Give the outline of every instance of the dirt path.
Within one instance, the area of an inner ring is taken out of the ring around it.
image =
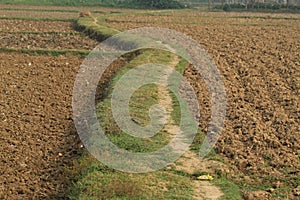
[[[99,23],[98,17],[93,17],[93,25],[96,27],[102,26],[100,24],[102,23]],[[114,28],[109,26],[109,28],[116,32],[116,33],[120,33],[120,30]],[[106,26],[108,27],[107,24]]]
[[[200,171],[204,172],[205,171],[209,171],[210,166],[216,165],[216,161],[204,160],[200,160],[200,157],[195,153],[191,151],[187,151],[184,155],[179,158],[174,166],[176,170],[183,171],[191,175],[195,173]],[[159,105],[163,105],[165,109],[166,113],[166,124],[164,127],[164,131],[168,132],[172,136],[176,135],[181,131],[179,126],[175,123],[171,116],[173,109],[172,105],[173,103],[172,97],[166,87],[160,86],[158,87],[159,95]],[[193,180],[194,190],[194,198],[198,200],[208,199],[213,200],[217,199],[223,195],[222,191],[217,187],[208,182],[205,182],[197,180]],[[172,68],[166,68],[162,75],[161,82],[167,84],[168,78],[171,74],[173,72]],[[170,67],[175,67],[179,62],[178,56],[174,56],[174,59],[169,64]]]

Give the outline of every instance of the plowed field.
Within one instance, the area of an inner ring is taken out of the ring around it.
[[[213,57],[225,84],[227,95],[227,116],[224,128],[215,149],[237,174],[227,174],[236,181],[251,184],[262,183],[266,185],[265,189],[272,188],[278,191],[287,192],[290,199],[297,199],[295,189],[299,185],[300,169],[300,51],[300,15],[280,15],[236,13],[227,14],[223,13],[174,12],[164,16],[120,16],[110,17],[106,24],[119,29],[127,29],[148,26],[162,27],[174,29],[190,36],[201,44]],[[73,123],[71,102],[73,85],[77,71],[83,59],[72,55],[54,57],[42,55],[30,55],[19,53],[1,52],[0,57],[0,175],[0,199],[64,199],[66,187],[63,174],[65,166],[71,165],[72,160],[76,157],[79,143]],[[20,49],[80,49],[91,50],[98,43],[73,31],[71,23],[65,22],[27,21],[2,19],[0,23],[0,31],[1,47]],[[194,67],[190,66],[184,72],[198,93],[201,115],[201,129],[206,130],[210,112],[208,95],[201,77],[195,73]],[[10,33],[13,32],[34,32],[46,32],[36,34]],[[58,33],[53,34],[47,33],[53,31]]]
[[[77,33],[71,33],[66,34],[58,33],[48,33],[26,34],[4,33],[2,35],[1,43],[0,47],[4,48],[25,49],[52,49],[57,50],[68,49],[89,50],[97,45],[98,43]]]
[[[0,142],[0,159],[1,163],[0,178],[0,199],[21,199],[25,198],[40,199],[58,199],[64,192],[64,182],[60,177],[64,170],[64,166],[76,152],[78,142],[72,120],[71,104],[73,83],[75,78],[76,72],[81,62],[77,57],[67,57],[33,56],[15,53],[1,53],[0,70],[1,82],[1,92],[0,105],[1,109],[0,118],[1,123],[0,130],[1,137]],[[59,152],[63,152],[63,157],[58,157]]]
[[[73,27],[71,22],[67,22],[47,21],[34,21],[26,20],[6,19],[2,19],[0,25],[0,31],[3,32],[50,32],[48,31],[55,32],[74,32]]]

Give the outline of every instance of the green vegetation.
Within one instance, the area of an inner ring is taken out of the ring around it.
[[[76,177],[75,183],[71,189],[69,195],[70,199],[103,199],[192,199],[193,191],[192,183],[189,176],[185,176],[164,170],[145,174],[131,174],[118,172],[105,166],[92,158],[86,153],[74,166],[73,170],[80,175]],[[119,147],[134,152],[145,152],[157,150],[166,144],[170,137],[166,131],[161,131],[157,134],[149,139],[135,138],[123,132],[114,121],[112,116],[110,99],[114,87],[120,78],[127,72],[137,66],[147,63],[152,63],[167,64],[171,62],[173,57],[169,52],[153,50],[145,50],[117,72],[112,79],[105,99],[97,104],[97,114],[102,128],[107,131],[105,133],[110,140]],[[136,90],[130,100],[129,106],[129,110],[132,118],[142,126],[148,125],[150,120],[148,112],[151,106],[158,103],[159,97],[157,85],[153,84],[149,84],[143,86]],[[183,61],[178,68],[185,66]]]
[[[3,31],[0,33],[16,34],[30,34],[34,35],[43,34],[61,35],[67,35],[65,36],[76,35],[80,35],[83,33],[75,32],[57,32],[51,31],[47,32],[33,31]]]
[[[182,4],[175,0],[154,0],[150,1],[146,0],[0,0],[0,4],[15,4],[36,5],[43,5],[64,6],[95,6],[116,7],[122,8],[153,9],[174,9],[183,8]]]
[[[92,38],[102,41],[109,37],[118,33],[120,32],[117,30],[104,25],[102,24],[104,23],[98,23],[98,21],[104,20],[104,17],[95,18],[91,17],[80,17],[76,22],[76,29],[83,32]]]
[[[48,55],[55,56],[71,54],[72,55],[78,55],[83,57],[87,56],[90,52],[91,51],[81,50],[41,50],[43,49],[39,50],[21,49],[5,48],[4,48],[0,48],[0,52],[18,52],[33,55]]]
[[[61,10],[56,9],[52,10],[53,9],[38,9],[22,8],[0,8],[0,10],[16,11],[25,11],[40,12],[63,12],[76,13],[80,12],[77,10],[67,10],[59,9]]]
[[[74,19],[70,19],[54,18],[42,18],[26,17],[22,17],[6,16],[0,16],[0,19],[10,19],[23,20],[38,21],[58,21],[69,22],[73,22],[75,21]]]
[[[224,176],[223,176],[219,178],[218,178],[213,181],[213,184],[219,187],[226,195],[224,195],[219,199],[222,200],[242,200],[243,198],[239,188],[237,185],[230,181]]]
[[[150,63],[167,64],[172,60],[172,55],[168,52],[164,52],[151,50],[147,50],[140,55],[135,58],[127,65],[121,68],[116,74],[113,78],[108,89],[108,95],[106,99],[105,99],[97,105],[97,112],[99,119],[100,124],[107,132],[107,137],[114,143],[118,146],[130,151],[137,152],[147,152],[156,150],[162,147],[168,143],[169,137],[167,132],[163,131],[160,132],[150,139],[137,138],[129,135],[120,130],[118,126],[114,120],[112,115],[110,99],[114,86],[123,75],[127,72],[135,67],[145,63],[146,62]],[[149,111],[150,107],[158,103],[158,92],[157,85],[153,84],[149,84],[142,87],[137,90],[133,95],[130,100],[129,110],[132,118],[141,126],[149,125],[150,120],[149,115]],[[135,77],[138,79],[139,77]]]
[[[227,4],[229,3],[223,4],[221,4],[214,6],[214,9],[221,9],[227,12],[230,11],[270,11],[275,12],[273,11],[286,12],[299,12],[300,10],[300,6],[294,5],[290,5],[288,6],[284,4],[274,3],[264,3],[256,2],[252,4],[239,3]]]
[[[152,1],[146,0],[131,0],[130,2],[134,5],[138,6],[136,7],[138,8],[142,8],[149,9],[147,8],[154,9],[177,9],[184,8],[184,6],[182,4],[175,0],[150,0]]]
[[[192,196],[193,191],[190,178],[166,171],[160,171],[144,174],[130,174],[116,171],[105,166],[86,153],[84,153],[80,160],[76,161],[73,167],[67,170],[71,177],[75,177],[76,182],[74,183],[72,188],[70,189],[68,197],[72,200],[85,199],[97,200],[106,199],[114,200],[119,199],[129,200],[140,199],[173,199],[184,200],[193,199]]]

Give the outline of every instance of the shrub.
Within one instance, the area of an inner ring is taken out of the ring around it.
[[[280,4],[273,4],[272,7],[273,10],[277,10],[281,8]]]
[[[132,0],[132,4],[134,5],[138,5],[138,6],[143,8],[158,9],[177,9],[184,8],[184,5],[179,2],[176,0]]]
[[[234,3],[236,4],[231,4],[230,7],[232,9],[245,9],[246,7],[246,5],[242,3]]]
[[[226,3],[223,8],[224,11],[227,12],[231,11],[231,9],[230,5]]]

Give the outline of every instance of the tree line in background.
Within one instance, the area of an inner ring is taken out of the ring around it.
[[[300,12],[300,0],[0,0],[0,4],[16,4],[39,5],[47,5],[70,6],[97,6],[114,7],[123,8],[146,9],[174,9],[200,7],[207,7],[210,9],[214,9],[227,11],[236,10],[280,10],[293,11]]]
[[[296,11],[300,11],[300,0],[180,0],[180,2],[189,6],[189,7],[193,7],[208,6],[209,9],[221,9],[225,11],[236,10],[277,10]]]
[[[224,1],[217,5],[211,6],[211,3],[209,7],[213,7],[213,9],[223,9],[224,11],[239,10],[257,10],[255,11],[264,10],[275,10],[296,11],[300,11],[300,5],[294,4],[289,4],[288,2],[284,1],[276,1],[268,2],[252,0],[245,0],[247,1],[236,2]]]
[[[0,0],[1,5],[2,4],[17,4],[38,5],[49,5],[70,6],[104,6],[111,7],[130,8],[151,9],[177,9],[182,8],[185,6],[183,4],[176,0]]]

